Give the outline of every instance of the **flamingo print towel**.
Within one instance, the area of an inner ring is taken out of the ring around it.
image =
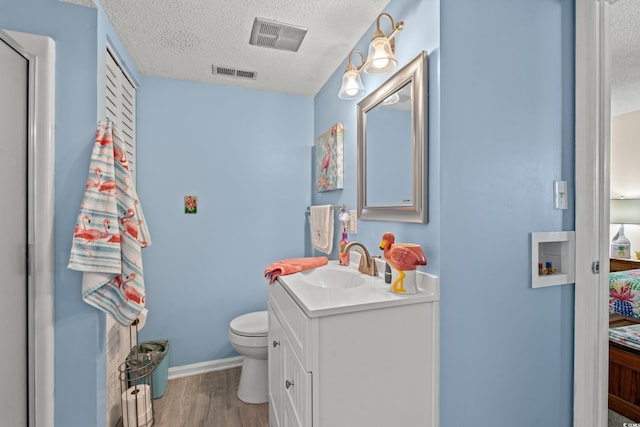
[[[95,142],[90,161],[89,174],[74,233],[68,268],[83,272],[82,297],[85,302],[109,314],[120,324],[128,327],[145,309],[145,294],[141,253],[141,248],[150,245],[150,238],[129,170],[124,143],[110,121],[98,123]]]
[[[264,273],[265,277],[269,280],[269,284],[271,284],[276,280],[279,275],[284,275],[296,273],[305,270],[319,267],[328,263],[328,258],[323,256],[319,257],[292,258],[279,261],[269,264],[266,268]]]

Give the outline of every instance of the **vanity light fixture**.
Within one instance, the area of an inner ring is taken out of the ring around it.
[[[359,49],[353,49],[349,55],[349,61],[344,73],[340,90],[338,96],[342,99],[353,99],[364,95],[366,91],[361,80],[360,73],[364,64],[364,54]],[[361,65],[357,68],[352,61],[352,56],[354,52],[359,54],[361,59]]]
[[[398,31],[402,31],[404,27],[404,22],[402,21],[395,23],[392,17],[387,13],[382,13],[377,17],[376,24],[376,29],[369,46],[369,50],[366,62],[365,61],[364,71],[370,74],[384,74],[390,71],[397,66],[397,61],[395,55],[395,35]],[[382,17],[387,17],[390,21],[392,30],[389,35],[384,34],[380,27],[380,22]]]
[[[403,20],[396,23],[388,13],[382,13],[377,17],[376,24],[376,28],[369,46],[369,51],[366,61],[361,50],[355,49],[350,52],[348,64],[344,72],[342,83],[338,96],[342,99],[354,99],[363,96],[366,92],[360,76],[360,72],[364,71],[370,74],[383,74],[387,73],[397,66],[397,61],[395,55],[395,36],[398,31],[402,31],[404,27]],[[390,21],[392,30],[389,35],[384,34],[380,27],[380,22],[382,17],[387,17]],[[354,52],[359,54],[361,58],[361,65],[357,67],[352,63],[352,56]]]

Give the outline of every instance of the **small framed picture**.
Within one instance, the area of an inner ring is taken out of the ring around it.
[[[187,214],[196,214],[197,212],[197,204],[198,196],[188,195],[184,197],[184,213]]]

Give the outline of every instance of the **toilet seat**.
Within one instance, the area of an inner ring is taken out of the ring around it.
[[[235,318],[230,323],[230,329],[234,334],[245,337],[266,337],[268,333],[268,315],[267,311],[262,311],[258,312],[254,312],[245,314]]]

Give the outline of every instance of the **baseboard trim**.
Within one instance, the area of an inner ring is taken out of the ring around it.
[[[168,380],[206,373],[221,370],[237,367],[241,366],[244,359],[243,355],[229,358],[214,360],[179,366],[172,367],[168,368]]]

